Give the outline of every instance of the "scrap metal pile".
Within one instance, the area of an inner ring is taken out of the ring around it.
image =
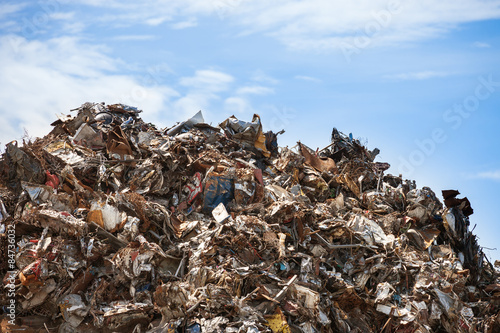
[[[60,116],[49,135],[23,144],[9,143],[0,161],[1,183],[0,222],[0,271],[4,286],[15,280],[16,325],[9,325],[6,305],[1,326],[3,331],[46,332],[255,332],[500,332],[500,280],[498,272],[485,257],[469,225],[472,209],[467,198],[457,199],[458,191],[443,191],[444,206],[430,188],[418,189],[415,183],[386,173],[388,163],[373,162],[378,150],[370,151],[353,138],[334,129],[329,147],[314,151],[299,142],[295,148],[278,148],[277,133],[264,132],[258,115],[250,123],[230,117],[216,127],[206,124],[201,113],[171,128],[161,129],[142,121],[137,108],[120,104],[110,105],[85,103],[70,116]],[[8,269],[6,229],[15,227],[15,270]],[[9,305],[7,293],[1,293],[0,304]]]

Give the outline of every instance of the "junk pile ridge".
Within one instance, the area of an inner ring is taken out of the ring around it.
[[[279,333],[302,332],[500,332],[500,280],[497,268],[488,261],[471,230],[469,217],[473,212],[469,200],[455,190],[442,190],[444,206],[430,187],[417,188],[415,182],[385,173],[391,165],[374,161],[379,149],[369,150],[357,140],[334,129],[328,147],[315,151],[300,142],[293,148],[278,147],[278,133],[264,132],[259,115],[247,122],[232,116],[215,127],[205,123],[201,111],[191,118],[164,130],[142,121],[139,109],[122,104],[86,103],[67,116],[59,116],[48,136],[21,144],[8,143],[0,161],[1,182],[0,193],[0,271],[5,289],[16,293],[1,293],[2,332],[182,332]],[[15,243],[8,233],[15,228]],[[15,304],[15,321],[12,317],[11,304]]]

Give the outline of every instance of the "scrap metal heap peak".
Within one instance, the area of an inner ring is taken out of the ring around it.
[[[334,129],[324,148],[314,150],[300,142],[293,148],[277,146],[280,132],[264,131],[259,115],[246,122],[233,116],[214,126],[205,123],[201,110],[191,118],[163,130],[140,119],[140,109],[122,104],[86,103],[52,123],[53,129],[45,137],[19,144],[15,141],[8,143],[0,161],[0,276],[16,293],[1,293],[2,332],[228,332],[232,333],[281,332],[500,332],[500,281],[498,269],[488,261],[471,230],[473,226],[471,203],[455,190],[443,190],[443,204],[429,187],[417,188],[415,182],[388,174],[389,164],[374,161],[379,149],[369,150],[357,140]],[[15,267],[9,267],[7,230],[15,228]],[[9,321],[7,305],[15,303],[15,322]]]

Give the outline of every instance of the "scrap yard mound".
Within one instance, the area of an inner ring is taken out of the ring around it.
[[[500,332],[500,273],[485,256],[470,225],[471,203],[456,190],[442,190],[443,204],[429,187],[417,188],[416,182],[386,173],[391,165],[374,161],[379,149],[369,150],[357,140],[334,129],[323,150],[313,150],[300,142],[292,148],[278,146],[279,133],[264,132],[259,115],[247,122],[232,116],[215,127],[204,122],[202,113],[163,130],[140,119],[141,109],[121,104],[87,103],[57,119],[50,133],[33,141],[8,143],[0,160],[0,269],[4,290],[0,297],[1,332],[226,332],[231,333],[408,332]]]

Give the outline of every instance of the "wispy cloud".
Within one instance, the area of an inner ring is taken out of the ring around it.
[[[263,83],[265,83],[275,85],[280,81],[269,75],[263,71],[261,70],[256,70],[251,77],[252,81]]]
[[[21,10],[26,7],[27,3],[16,3],[18,4],[10,3],[3,3],[5,4],[0,4],[0,19],[2,19],[6,17],[11,14],[15,13]]]
[[[387,75],[384,76],[384,78],[392,80],[402,80],[400,81],[409,80],[424,80],[434,78],[445,77],[451,75],[451,73],[444,72],[440,71],[421,71],[419,72],[414,72],[402,73]]]
[[[361,39],[370,41],[366,47],[372,47],[390,44],[397,44],[440,36],[456,28],[459,24],[500,17],[500,2],[494,1],[470,0],[466,1],[444,0],[439,2],[425,1],[426,5],[422,7],[422,2],[415,0],[389,2],[385,0],[364,0],[337,2],[327,0],[295,1],[281,1],[271,2],[263,0],[242,3],[240,15],[233,17],[250,33],[266,33],[276,38],[291,48],[305,50],[332,50],[341,48],[342,44],[359,45]]]
[[[493,171],[481,172],[475,175],[474,176],[473,178],[485,179],[490,180],[500,181],[500,170],[497,170]]]
[[[45,135],[50,129],[50,119],[55,119],[54,114],[64,112],[87,101],[120,102],[137,106],[148,110],[147,117],[152,121],[157,120],[164,111],[168,100],[179,95],[174,89],[160,84],[151,86],[142,85],[137,79],[131,76],[116,74],[121,65],[118,61],[106,55],[103,47],[85,44],[74,38],[60,38],[43,41],[29,41],[21,37],[5,36],[0,38],[0,84],[0,100],[9,102],[0,105],[0,113],[4,122],[0,136],[0,141],[4,143],[22,136],[25,127],[31,136]],[[31,98],[26,98],[28,93]]]
[[[123,9],[130,8],[130,5],[126,3],[128,2],[126,1],[110,0],[77,0],[79,1],[74,1],[85,5],[99,7],[105,7],[117,9]]]
[[[173,103],[173,107],[177,112],[186,116],[190,115],[194,111],[203,110],[205,114],[210,113],[212,110],[213,103],[222,99],[221,94],[228,91],[231,85],[234,81],[234,77],[226,73],[210,69],[196,70],[193,76],[179,78],[179,85],[186,88],[185,95],[178,99]]]
[[[119,1],[79,0],[80,3],[100,7],[107,12],[105,18],[127,26],[145,24],[155,26],[168,21],[173,23],[170,28],[177,29],[191,27],[195,25],[200,17],[224,15],[224,20],[230,22],[235,35],[261,33],[274,38],[290,48],[306,51],[329,51],[342,49],[346,45],[359,47],[359,41],[368,39],[367,47],[386,45],[392,45],[438,37],[451,31],[461,24],[483,20],[500,18],[500,1],[468,0],[464,1],[448,0],[434,1],[424,0],[425,6],[422,1],[414,0],[400,1],[370,0],[343,1],[319,0],[302,1],[286,0],[273,1],[261,0],[248,1],[238,0],[224,2],[191,0],[161,0],[145,3],[128,0]]]
[[[112,39],[123,41],[140,41],[153,40],[158,37],[152,35],[119,35],[121,36],[116,36]]]
[[[55,20],[73,20],[75,15],[75,12],[55,12],[49,14],[49,18]]]
[[[196,18],[190,18],[187,20],[175,23],[171,25],[172,29],[177,30],[179,30],[194,27],[198,25],[198,22]]]
[[[298,75],[294,77],[295,79],[307,81],[311,82],[315,82],[317,83],[322,82],[322,80],[310,76]]]
[[[477,41],[473,43],[473,46],[477,48],[490,48],[491,46],[490,44],[483,42],[481,42]]]
[[[224,108],[230,113],[249,114],[254,113],[254,111],[250,103],[247,99],[239,97],[228,97],[224,102]]]
[[[250,94],[261,95],[265,95],[274,93],[274,89],[262,86],[246,86],[238,89],[237,89],[236,93],[240,95],[246,95]]]
[[[144,21],[147,25],[153,26],[157,26],[163,23],[169,19],[168,17],[152,17],[154,18],[149,18]]]
[[[68,21],[70,20],[66,21],[62,27],[62,31],[63,31],[67,34],[73,34],[75,35],[85,30],[86,26],[83,22],[77,21]]]
[[[234,78],[230,75],[220,71],[212,70],[197,70],[194,76],[190,77],[184,77],[179,80],[180,84],[189,88],[193,90],[201,91],[218,92],[223,91],[228,89],[229,84],[233,82]]]

